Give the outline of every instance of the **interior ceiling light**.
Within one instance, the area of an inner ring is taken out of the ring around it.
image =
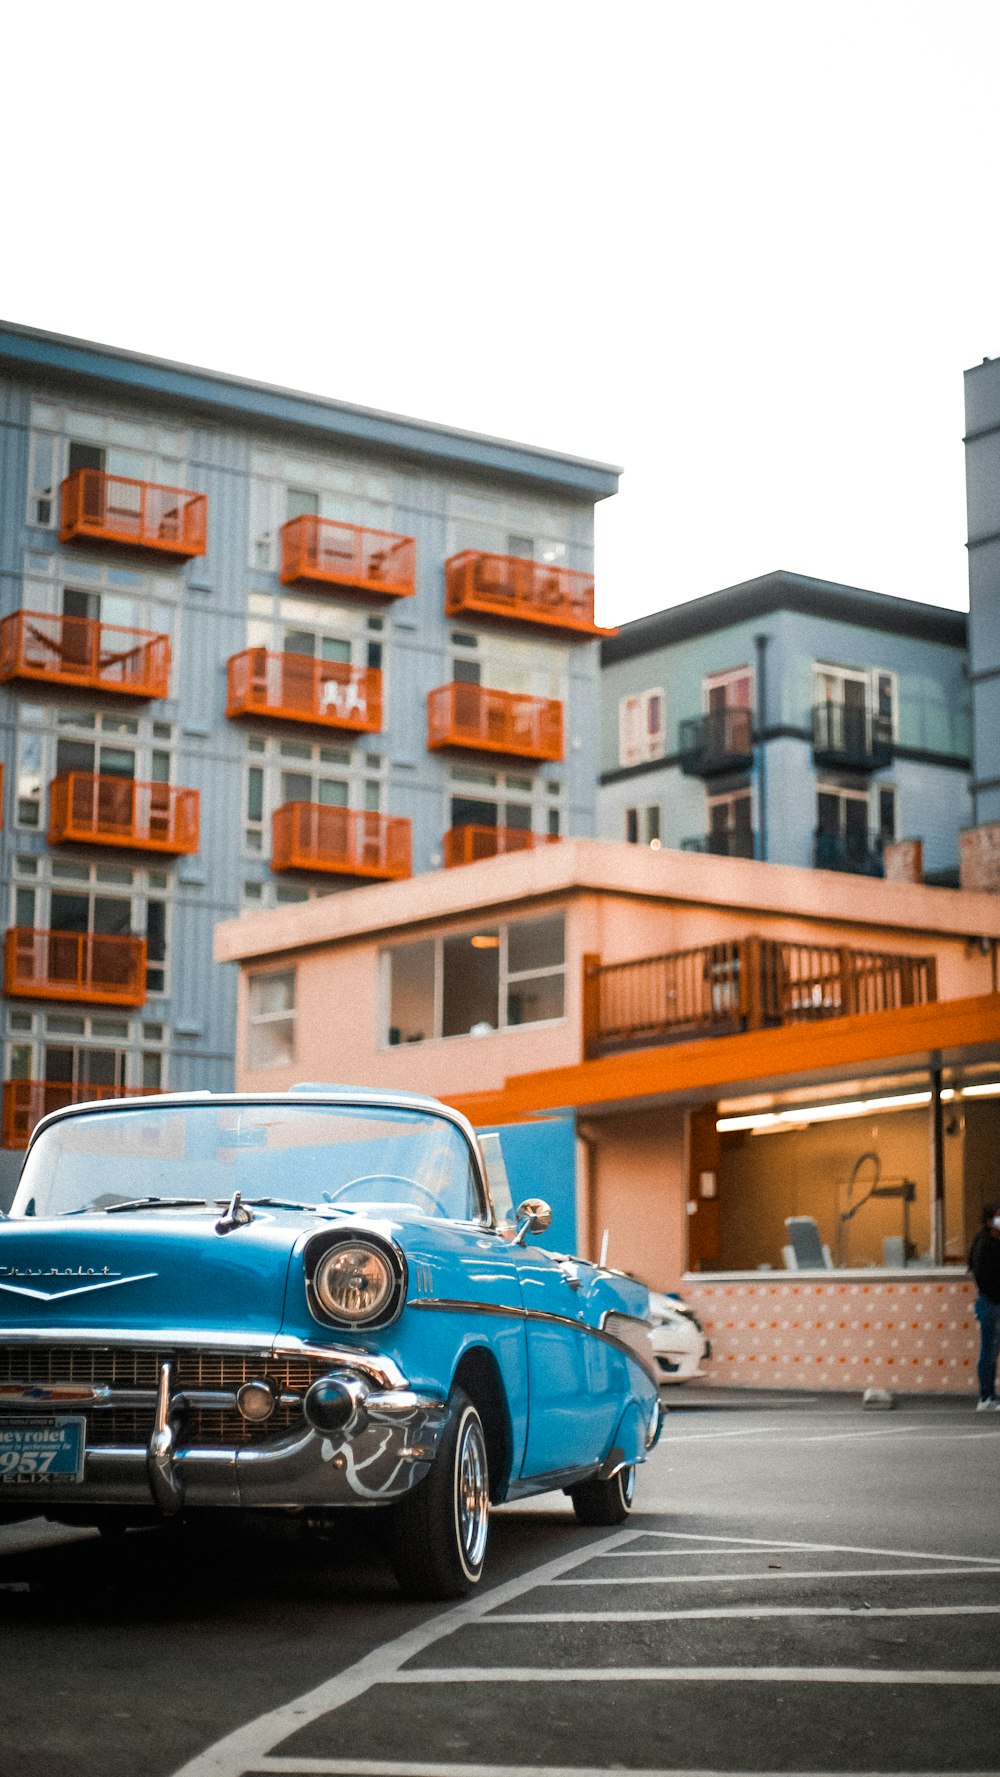
[[[808,1123],[879,1114],[886,1111],[929,1105],[931,1098],[930,1090],[852,1101],[845,1101],[809,1106],[793,1106],[783,1110],[755,1113],[718,1119],[715,1127],[721,1133],[747,1130],[757,1133],[781,1131]],[[951,1101],[957,1096],[1000,1096],[1000,1081],[962,1087],[960,1095],[954,1088],[944,1088],[940,1095],[942,1101]]]
[[[500,940],[498,934],[481,933],[471,936],[470,943],[473,948],[484,950],[499,948]]]

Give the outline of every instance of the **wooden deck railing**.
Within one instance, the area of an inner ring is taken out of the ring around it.
[[[145,1087],[126,1087],[69,1082],[58,1082],[21,1079],[4,1081],[2,1089],[2,1125],[0,1129],[0,1145],[6,1149],[25,1149],[34,1126],[49,1112],[72,1104],[158,1095],[157,1089]]]
[[[13,612],[0,621],[0,682],[34,681],[153,699],[166,697],[169,691],[170,643],[168,635],[100,623],[97,619],[22,611]]]
[[[584,958],[584,1051],[586,1058],[675,1041],[740,1033],[770,1026],[887,1010],[937,999],[936,958],[854,950],[847,947],[797,945],[752,937],[616,964],[602,965],[597,957]]]
[[[94,468],[75,471],[62,484],[60,543],[91,540],[121,544],[187,558],[204,555],[207,547],[207,496],[199,493],[105,473]]]

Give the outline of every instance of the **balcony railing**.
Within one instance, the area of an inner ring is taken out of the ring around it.
[[[261,716],[354,732],[377,732],[382,726],[382,675],[379,670],[326,661],[299,654],[271,652],[256,647],[229,658],[226,717]]]
[[[138,1007],[144,1004],[146,997],[147,944],[145,938],[18,927],[8,929],[5,940],[4,991],[7,996]]]
[[[817,765],[826,768],[871,772],[890,766],[893,756],[893,731],[891,718],[866,709],[833,702],[825,702],[813,706],[813,757]]]
[[[490,689],[474,683],[454,682],[431,691],[428,696],[428,750],[457,747],[551,762],[563,758],[563,707],[560,701]]]
[[[75,842],[104,845],[174,855],[197,852],[199,843],[199,791],[157,782],[140,782],[132,779],[74,771],[57,776],[50,784],[48,843],[52,845]]]
[[[813,848],[813,864],[815,868],[847,873],[880,877],[884,875],[883,842],[881,834],[864,832],[848,834],[839,834],[817,829],[814,835]]]
[[[681,769],[685,774],[704,778],[727,772],[748,770],[754,761],[753,712],[747,708],[735,707],[711,712],[701,717],[681,721],[679,728],[679,745]]]
[[[611,633],[596,626],[594,619],[594,582],[591,574],[526,559],[467,550],[448,559],[445,565],[446,596],[445,607],[448,617],[460,617],[470,614],[493,615],[565,631],[573,631],[591,636]]]
[[[587,1058],[676,1041],[731,1035],[781,1025],[887,1010],[935,1001],[937,993],[935,958],[785,943],[753,937],[611,965],[587,958],[584,973],[584,1048]]]
[[[6,1149],[24,1149],[36,1124],[48,1113],[72,1104],[156,1095],[156,1089],[141,1087],[123,1087],[72,1082],[53,1082],[22,1079],[5,1081],[2,1088],[2,1130],[0,1144]]]
[[[187,558],[204,555],[207,545],[207,497],[203,494],[113,475],[94,469],[79,469],[62,483],[60,542],[98,541],[110,542]]]
[[[168,635],[105,624],[94,619],[17,611],[0,620],[0,682],[35,681],[74,688],[127,695],[147,699],[165,698],[169,693],[170,643]]]
[[[756,835],[751,829],[737,828],[731,830],[711,832],[707,835],[685,838],[681,843],[682,850],[743,859],[754,859],[756,855]]]
[[[289,520],[281,529],[281,553],[280,578],[283,583],[308,582],[338,586],[390,598],[415,594],[415,539],[308,515]]]
[[[507,853],[530,850],[542,845],[558,843],[558,836],[538,835],[528,830],[467,824],[455,827],[445,832],[443,846],[445,868],[456,867]]]
[[[313,871],[384,880],[411,876],[411,820],[308,802],[290,802],[273,811],[271,869]]]

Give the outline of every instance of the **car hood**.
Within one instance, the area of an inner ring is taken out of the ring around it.
[[[293,1248],[305,1229],[303,1219],[290,1220],[257,1211],[253,1222],[221,1235],[214,1231],[219,1209],[200,1212],[147,1212],[137,1215],[82,1215],[48,1221],[30,1220],[0,1223],[0,1324],[10,1329],[132,1328],[158,1330],[192,1328],[275,1334],[281,1326],[289,1264]]]

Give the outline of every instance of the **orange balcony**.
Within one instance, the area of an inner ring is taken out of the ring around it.
[[[156,1095],[156,1089],[141,1087],[120,1087],[70,1082],[57,1082],[26,1080],[10,1080],[3,1083],[2,1132],[0,1136],[0,1145],[7,1149],[25,1149],[34,1126],[49,1112],[76,1103]]]
[[[451,617],[479,614],[496,616],[591,636],[613,633],[594,624],[594,580],[590,574],[529,560],[467,550],[448,559],[445,564],[446,614]]]
[[[173,855],[197,852],[199,843],[199,792],[193,789],[75,771],[57,776],[50,784],[48,844],[79,842]]]
[[[271,652],[256,647],[229,658],[226,717],[262,716],[354,732],[378,732],[382,723],[382,672],[316,659],[305,655]]]
[[[563,707],[559,701],[489,689],[474,683],[454,682],[431,691],[428,696],[428,750],[459,747],[543,761],[560,760],[563,756]]]
[[[495,828],[469,824],[449,829],[444,836],[444,864],[446,868],[456,867],[507,853],[529,850],[545,844],[558,843],[558,836],[539,835],[527,830],[499,827]]]
[[[147,945],[145,938],[20,927],[9,928],[5,940],[4,991],[7,996],[133,1007],[143,1006],[146,998]]]
[[[63,481],[59,542],[99,541],[115,543],[186,558],[204,555],[207,544],[207,497],[203,494],[109,474],[95,469],[81,469]]]
[[[274,811],[272,826],[272,870],[306,870],[377,879],[407,878],[412,874],[411,853],[411,820],[403,817],[394,817],[308,802],[289,802]]]
[[[415,539],[308,515],[289,520],[281,529],[281,583],[309,582],[339,586],[356,591],[388,597],[412,596],[415,591]]]
[[[0,620],[0,681],[37,681],[75,688],[125,694],[146,699],[167,697],[169,688],[170,642],[167,635],[104,624],[94,619],[44,614],[21,610]]]

